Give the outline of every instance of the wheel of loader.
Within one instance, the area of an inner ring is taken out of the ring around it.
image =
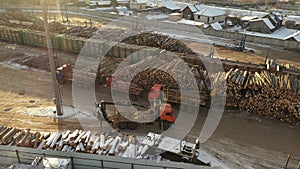
[[[136,129],[138,124],[134,122],[129,122],[128,125],[128,129],[133,130],[135,130]]]
[[[119,122],[118,124],[118,128],[121,129],[126,129],[128,126],[126,122]]]

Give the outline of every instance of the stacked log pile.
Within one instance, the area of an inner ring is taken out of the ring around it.
[[[6,26],[23,28],[35,30],[40,31],[44,31],[44,27],[42,19],[34,15],[27,12],[24,12],[20,10],[9,10],[5,11],[0,19],[0,23],[3,23],[0,25],[6,25]],[[56,21],[53,21],[49,23],[49,29],[51,32],[60,33],[67,28],[67,27],[60,23]]]
[[[226,72],[222,72],[214,73],[210,78],[205,70],[201,70],[190,65],[192,71],[197,80],[197,84],[200,90],[206,90],[200,76],[199,71],[204,77],[205,81],[210,87],[211,96],[226,96],[226,107],[230,109],[237,109],[247,111],[254,114],[280,120],[292,124],[298,123],[300,119],[300,99],[299,97],[300,81],[297,77],[281,72],[272,73],[268,71],[253,71],[234,69],[233,68]],[[187,89],[191,87],[189,73],[182,70],[182,66],[179,59],[168,60],[168,55],[164,56],[165,60],[161,60],[154,56],[153,57],[149,57],[136,63],[126,66],[118,72],[116,74],[115,78],[121,81],[126,81],[127,78],[132,79],[134,72],[140,69],[144,70],[136,75],[133,79],[133,81],[145,90],[148,90],[156,83],[162,84],[166,88],[178,90],[179,86]],[[173,77],[167,72],[174,72]],[[179,83],[175,81],[175,78],[180,79]],[[226,91],[224,80],[227,84],[227,89]],[[156,67],[154,69],[150,67]]]
[[[131,134],[123,134],[123,135],[113,131],[111,132],[105,132],[92,134],[90,131],[77,130],[73,131],[68,130],[63,132],[45,133],[36,132],[32,132],[29,130],[23,130],[19,129],[0,126],[0,145],[5,145],[25,147],[39,149],[60,151],[67,152],[76,152],[96,154],[102,155],[113,156],[125,157],[132,158],[150,158],[146,153],[149,147],[138,142],[135,136]]]
[[[1,25],[4,25],[13,27],[17,26],[14,24],[18,23],[17,24],[18,27],[22,28],[26,28],[29,26],[25,24],[21,24],[21,22],[25,22],[28,23],[33,24],[32,26],[31,26],[29,27],[35,28],[37,28],[33,26],[34,24],[35,26],[42,25],[43,25],[43,21],[39,18],[38,17],[28,13],[21,10],[6,10],[1,16],[0,21]],[[17,21],[15,22],[11,22],[13,21]],[[33,30],[37,30],[39,29],[35,29]]]
[[[293,124],[298,123],[300,119],[300,94],[298,91],[300,87],[300,80],[297,78],[288,74],[275,73],[271,73],[267,71],[255,72],[248,71],[236,69],[235,70],[231,69],[231,70],[225,73],[225,79],[227,83],[227,95],[226,106],[229,108],[236,108],[247,111],[250,113],[271,118],[276,119]]]
[[[60,33],[73,36],[81,37],[86,38],[90,38],[94,33],[95,32],[99,29],[95,27],[86,27],[80,26],[76,26],[74,27],[70,27],[72,28],[62,30]]]
[[[28,66],[28,67],[37,69],[42,70],[49,71],[50,73],[49,59],[47,55],[44,55],[34,56],[27,55],[23,57],[20,57],[14,60],[14,62],[19,64]]]
[[[153,47],[167,50],[168,51],[180,53],[189,54],[195,54],[192,49],[191,49],[185,44],[179,40],[169,37],[170,36],[154,33],[143,33],[133,36],[131,36],[123,40],[122,42],[129,44],[133,44],[136,45]]]
[[[181,68],[187,66],[179,59],[168,60],[167,55],[163,58],[167,60],[158,59],[156,56],[150,56],[145,59],[138,62],[134,64],[129,65],[122,68],[117,72],[115,72],[114,76],[117,80],[124,81],[128,79],[133,79],[133,81],[145,90],[149,90],[155,83],[162,84],[166,88],[178,89],[180,84],[182,88],[189,89],[193,85],[197,85],[192,82],[186,71]],[[138,70],[144,70],[136,75],[137,76],[132,75]],[[196,71],[192,71],[196,76],[199,75]],[[175,78],[181,81],[176,82]],[[169,74],[172,73],[173,77]]]

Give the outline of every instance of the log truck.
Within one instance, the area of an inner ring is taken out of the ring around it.
[[[151,107],[133,104],[133,106],[135,106],[141,108],[147,109],[148,113],[144,114],[139,111],[135,112],[129,112],[126,108],[130,105],[127,103],[115,103],[103,101],[102,101],[96,106],[101,109],[100,110],[104,119],[115,127],[119,128],[120,129],[125,129],[127,128],[131,130],[135,130],[137,128],[138,124],[137,122],[128,120],[126,117],[132,117],[136,120],[150,121],[146,123],[153,123],[158,122],[160,126],[160,128],[164,130],[168,129],[171,125],[171,124],[175,122],[175,118],[171,105],[167,103],[157,104],[156,103],[156,107]],[[108,105],[114,106],[118,105],[119,106],[123,106],[125,107],[125,111],[126,112],[118,112],[115,108],[108,110]],[[125,118],[122,114],[123,114],[127,115],[126,116]]]
[[[58,81],[60,84],[64,84],[68,82],[72,82],[74,79],[74,74],[76,77],[76,86],[80,87],[81,88],[86,88],[88,89],[92,87],[93,84],[94,86],[94,79],[96,75],[95,71],[91,70],[93,69],[88,68],[80,70],[74,70],[72,65],[68,64],[64,64],[56,69],[56,77]]]

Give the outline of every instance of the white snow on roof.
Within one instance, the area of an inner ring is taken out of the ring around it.
[[[209,7],[210,8],[215,8],[221,10],[228,11],[229,14],[239,16],[248,16],[246,15],[254,16],[258,16],[260,18],[269,14],[266,12],[255,11],[239,9],[231,8],[221,7],[217,7],[206,5],[201,4],[197,5],[187,4],[185,5],[188,6],[191,10],[192,11],[194,12],[196,7],[197,8],[199,12],[200,11],[204,9]],[[192,6],[194,7],[191,7]]]
[[[195,5],[195,8],[199,11],[200,11],[209,7],[210,6],[208,6],[201,4],[197,4],[199,5]]]
[[[90,1],[91,6],[92,5],[96,5],[98,3],[100,5],[110,5],[111,3],[111,1],[109,1],[105,0],[107,1]]]
[[[267,12],[253,11],[249,10],[237,9],[232,8],[220,7],[215,7],[206,5],[202,5],[207,7],[216,8],[221,10],[228,11],[230,15],[248,16],[246,15],[255,16],[262,17],[268,14]]]
[[[195,5],[187,5],[182,9],[187,8],[188,8],[192,11],[191,12],[195,13],[200,11],[208,7],[208,6],[202,4],[199,4]]]
[[[287,20],[292,20],[298,22],[300,22],[300,16],[296,16],[290,15],[284,18]]]
[[[136,0],[136,2],[140,4],[147,3],[150,1],[146,0]]]
[[[183,9],[188,6],[192,4],[190,4],[188,3],[175,1],[176,4]]]
[[[278,22],[274,15],[269,15],[269,19],[272,19],[276,24]]]
[[[174,2],[175,1],[169,0],[163,0],[162,2],[162,6],[163,6],[171,10],[177,10],[181,8],[177,6]]]
[[[221,25],[219,24],[221,23],[216,22],[214,23],[212,23],[211,26],[214,30],[222,30],[223,29]]]
[[[212,8],[208,7],[210,8],[206,8],[194,14],[199,15],[210,17],[212,17],[224,15],[227,13],[223,10],[221,10],[216,8]]]
[[[246,21],[248,21],[253,20],[258,18],[258,16],[245,16],[241,18],[241,20]]]
[[[111,1],[99,1],[98,4],[101,5],[110,5],[111,3]]]
[[[129,0],[117,0],[118,3],[129,3]]]
[[[275,28],[275,27],[268,18],[264,18],[262,19],[257,19],[249,21],[251,22],[255,22],[262,21],[270,28],[268,29],[272,29],[271,30]]]
[[[252,35],[262,37],[278,39],[285,40],[289,38],[294,37],[298,34],[299,34],[300,31],[294,29],[290,29],[282,27],[282,28],[279,29],[270,34],[265,34],[257,32],[246,31],[245,34],[248,35]],[[298,39],[298,36],[297,37]]]
[[[189,5],[187,6],[193,13],[194,11],[194,13],[198,11],[195,7],[194,5]]]
[[[300,42],[300,30],[293,38],[298,42]]]
[[[275,27],[268,18],[264,18],[263,20],[265,24],[270,28],[268,29],[272,29],[271,30],[275,28]]]
[[[183,19],[179,21],[177,21],[177,23],[190,25],[194,25],[199,26],[205,24],[202,22],[198,22],[191,20],[187,20]]]

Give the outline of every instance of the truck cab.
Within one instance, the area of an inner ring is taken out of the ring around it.
[[[160,107],[160,120],[163,121],[170,123],[174,123],[175,121],[175,119],[173,111],[171,105],[168,103],[164,104],[163,103]]]
[[[59,83],[63,84],[64,83],[68,80],[72,79],[72,72],[73,70],[72,65],[68,64],[63,64],[63,65],[57,68],[56,71],[56,77]]]

